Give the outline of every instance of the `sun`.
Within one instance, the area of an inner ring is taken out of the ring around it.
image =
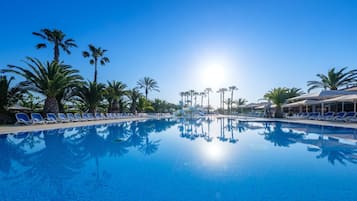
[[[210,60],[201,66],[200,75],[201,81],[203,85],[209,87],[214,88],[218,88],[222,86],[225,80],[225,72],[226,74],[225,64],[223,61],[215,60]]]

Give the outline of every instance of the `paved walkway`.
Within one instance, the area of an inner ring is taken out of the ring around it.
[[[357,123],[344,122],[336,121],[323,121],[317,120],[297,119],[288,119],[268,118],[253,117],[237,116],[233,116],[225,115],[225,117],[228,117],[237,119],[243,121],[277,121],[291,123],[298,123],[314,125],[331,126],[349,128],[353,128],[357,129]]]
[[[116,119],[106,120],[97,120],[93,121],[75,122],[64,123],[46,124],[26,125],[6,125],[0,126],[0,135],[3,134],[15,133],[22,132],[27,132],[43,130],[48,130],[64,128],[78,127],[85,126],[93,125],[106,124],[122,122],[139,120],[143,120],[152,119],[152,117],[133,117],[129,118]]]

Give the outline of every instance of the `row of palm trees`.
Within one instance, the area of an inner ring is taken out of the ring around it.
[[[345,67],[338,70],[334,68],[329,69],[326,75],[321,73],[317,74],[318,80],[308,81],[307,84],[308,88],[308,92],[315,89],[333,90],[337,90],[345,88],[348,88],[352,86],[357,86],[357,69],[349,70]],[[279,88],[274,88],[266,93],[264,96],[265,99],[269,100],[276,105],[275,113],[275,117],[282,117],[281,105],[287,101],[287,99],[301,95],[304,93],[300,88],[295,88],[277,87]]]
[[[97,79],[98,75],[97,64],[104,65],[110,62],[110,59],[105,55],[108,50],[89,44],[89,51],[83,51],[82,56],[89,59],[89,63],[94,66],[94,77],[93,81],[84,81],[78,70],[60,60],[60,55],[61,51],[71,55],[71,48],[77,47],[75,40],[68,38],[61,30],[55,29],[43,29],[38,32],[33,32],[33,35],[37,36],[44,40],[44,41],[35,45],[38,50],[49,46],[53,46],[53,57],[52,61],[41,61],[37,58],[27,57],[24,62],[24,66],[11,65],[0,71],[3,73],[16,75],[26,80],[19,83],[14,87],[10,86],[14,78],[3,75],[0,78],[1,95],[0,102],[0,107],[3,112],[6,107],[19,101],[25,92],[30,93],[39,94],[45,97],[43,112],[63,112],[67,103],[71,102],[79,106],[79,108],[92,112],[96,112],[98,108],[105,109],[110,112],[119,112],[128,110],[132,112],[149,110],[153,112],[152,101],[148,100],[148,94],[152,91],[159,91],[159,87],[157,81],[149,77],[145,77],[137,82],[137,86],[131,89],[127,89],[127,85],[119,81],[111,81],[106,84],[98,83]],[[166,106],[171,105],[164,101],[160,106]],[[143,90],[145,94],[145,99],[140,91]]]
[[[210,104],[210,93],[214,92],[213,91],[212,88],[206,88],[206,89],[201,92],[200,92],[193,90],[186,91],[182,92],[180,92],[181,102],[182,107],[187,106],[200,106],[202,109],[204,106],[204,98],[207,97],[207,103],[206,107],[208,112],[212,108]],[[234,91],[236,91],[239,89],[235,86],[230,86],[227,88],[221,88],[217,90],[217,94],[218,92],[220,96],[220,105],[218,110],[223,113],[225,113],[225,105],[227,105],[227,110],[228,114],[233,112],[233,107],[234,103],[237,107],[240,105],[246,104],[247,100],[240,98],[235,101],[234,100]],[[230,96],[231,97],[226,100],[225,96],[226,92],[230,92]],[[200,104],[197,104],[197,97],[201,98]]]

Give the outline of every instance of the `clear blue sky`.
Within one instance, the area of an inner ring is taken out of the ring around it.
[[[34,46],[41,40],[32,35],[32,31],[38,31],[42,28],[57,28],[62,30],[70,37],[76,40],[79,47],[73,50],[69,56],[62,53],[61,59],[79,69],[86,79],[93,80],[93,67],[81,56],[81,52],[91,43],[109,50],[108,55],[111,59],[111,63],[104,67],[99,67],[99,80],[103,82],[107,80],[121,80],[133,88],[137,80],[145,76],[153,77],[159,82],[161,93],[150,93],[149,98],[158,97],[173,102],[179,101],[178,92],[191,89],[202,90],[210,85],[215,88],[236,85],[239,89],[238,96],[253,102],[262,97],[264,93],[272,88],[281,86],[302,88],[306,92],[306,81],[315,79],[316,73],[325,73],[329,68],[347,66],[351,69],[357,67],[357,1],[298,0],[271,1],[267,0],[257,1],[196,1],[172,0],[152,1],[148,0],[138,1],[131,0],[123,1],[73,1],[61,0],[56,4],[49,1],[2,0],[0,8],[1,29],[0,34],[0,66],[4,67],[8,64],[21,64],[21,60],[26,56],[36,57],[43,60],[52,58],[52,48],[36,50]],[[217,80],[213,80],[213,75],[218,76]],[[215,94],[215,101],[219,96]]]

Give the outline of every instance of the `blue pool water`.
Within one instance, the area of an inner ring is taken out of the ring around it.
[[[151,120],[28,133],[0,136],[0,200],[5,201],[122,201],[179,201],[234,201],[238,200],[261,201],[279,200],[290,201],[307,200],[320,201],[357,201],[357,130],[351,129],[281,123],[240,122],[232,119],[203,118],[191,120]]]

